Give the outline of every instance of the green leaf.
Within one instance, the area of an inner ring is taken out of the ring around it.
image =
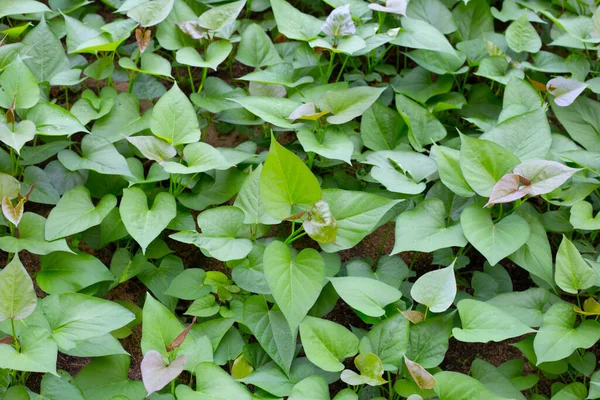
[[[75,384],[72,376],[68,372],[59,370],[58,372],[58,376],[50,374],[45,374],[41,381],[40,394],[44,399],[55,400],[61,399],[70,400],[86,400],[80,388]]]
[[[11,370],[38,372],[44,373],[45,371],[56,375],[57,347],[56,342],[50,337],[50,333],[44,328],[35,325],[31,325],[22,330],[19,335],[19,340],[21,348],[19,352],[10,344],[0,344],[0,368],[13,369]]]
[[[399,114],[390,108],[383,105],[380,103],[376,102],[362,114],[360,132],[365,146],[374,151],[393,150],[400,144],[401,138],[405,130],[405,125],[404,121]]]
[[[125,308],[113,302],[95,297],[77,293],[50,294],[41,301],[41,308],[47,320],[52,331],[52,336],[62,351],[71,349],[76,346],[78,341],[99,337],[124,326],[135,319],[135,315]]]
[[[295,100],[284,98],[280,98],[256,96],[248,96],[244,97],[231,98],[230,100],[239,104],[247,110],[258,117],[267,122],[282,128],[290,129],[294,128],[294,124],[291,123],[287,117],[302,104]]]
[[[402,19],[402,29],[392,41],[393,44],[413,49],[427,50],[454,55],[457,53],[443,34],[435,27],[423,20],[406,17]]]
[[[94,358],[76,375],[75,382],[85,395],[86,400],[110,400],[124,396],[129,399],[140,399],[146,397],[146,391],[141,381],[132,380],[128,380],[128,373],[130,365],[130,359],[129,355],[110,355],[112,356]]]
[[[199,26],[214,31],[218,31],[235,21],[239,14],[246,4],[246,0],[242,0],[215,7],[203,13],[198,19]]]
[[[241,259],[248,255],[252,248],[252,242],[248,239],[238,237],[238,232],[242,227],[245,217],[242,210],[236,207],[230,206],[223,206],[205,211],[198,216],[198,225],[203,233],[198,233],[194,231],[183,231],[169,236],[176,240],[186,243],[192,243],[199,247],[208,257],[216,258],[221,261],[227,261]]]
[[[139,100],[136,96],[130,93],[121,93],[114,98],[108,91],[103,97],[104,91],[101,91],[100,104],[97,111],[91,117],[96,120],[92,128],[92,135],[100,136],[113,143],[143,130],[148,129],[149,124],[148,120],[151,113],[147,113],[141,116]]]
[[[398,314],[377,324],[361,339],[359,347],[361,354],[368,353],[376,354],[381,360],[385,371],[397,371],[401,364],[402,360],[408,349],[409,345],[410,322],[400,314]]]
[[[600,151],[600,140],[597,134],[598,128],[600,125],[600,103],[584,96],[579,96],[572,104],[567,107],[561,107],[551,101],[552,110],[571,138],[581,145],[586,149],[590,151]]]
[[[148,159],[153,160],[162,165],[167,161],[177,155],[175,148],[164,140],[151,136],[132,136],[125,139],[134,146]]]
[[[354,356],[358,351],[359,340],[354,334],[341,325],[334,322],[323,319],[307,316],[300,325],[300,335],[304,351],[311,362],[320,368],[326,371],[337,372],[343,370],[345,366],[340,362],[347,358]]]
[[[142,335],[141,348],[143,355],[151,350],[155,350],[161,353],[165,362],[169,361],[169,354],[166,349],[178,336],[185,329],[179,321],[165,306],[148,294],[144,304],[142,318]],[[211,362],[213,358],[212,346],[209,339],[206,335],[198,335],[193,329],[184,339],[183,343],[179,347],[178,354],[182,354],[186,356],[185,370],[192,371],[200,362]]]
[[[301,12],[284,0],[271,0],[271,5],[275,18],[279,32],[284,35],[289,39],[295,39],[305,41],[309,41],[317,37],[321,31],[322,21],[310,15]]]
[[[200,55],[193,47],[184,47],[176,51],[176,59],[179,63],[199,68],[209,68],[216,71],[219,65],[226,60],[233,48],[232,44],[227,40],[221,39],[210,44],[207,48],[204,56]]]
[[[373,178],[384,185],[390,191],[403,194],[418,194],[424,191],[426,187],[424,180],[431,179],[436,172],[437,168],[435,161],[426,155],[411,151],[381,151],[368,154],[365,163],[374,165],[370,173]]]
[[[503,121],[492,129],[480,136],[480,139],[488,140],[502,146],[502,148],[507,150],[522,161],[544,159],[547,155],[552,143],[552,138],[548,121],[545,109],[539,109],[534,111],[514,116]]]
[[[320,254],[315,249],[303,249],[293,260],[290,250],[287,245],[279,241],[273,241],[266,249],[263,256],[265,276],[277,304],[284,314],[290,326],[290,331],[295,331],[317,299],[324,283],[325,275],[325,264]]]
[[[46,5],[37,1],[31,0],[8,0],[3,2],[0,6],[0,18],[7,16],[23,14],[38,13],[46,12],[50,10]]]
[[[242,34],[239,49],[236,55],[236,60],[251,67],[258,68],[278,64],[283,62],[270,38],[261,27],[255,24],[250,24]]]
[[[306,378],[296,384],[292,390],[291,394],[288,398],[288,400],[330,400],[328,383],[322,376],[314,375]]]
[[[542,48],[542,42],[538,34],[535,29],[529,21],[526,14],[522,14],[519,18],[513,21],[508,27],[505,34],[506,36],[506,43],[512,50],[518,53],[523,52],[536,53]]]
[[[294,154],[282,146],[272,136],[270,150],[264,165],[260,179],[260,194],[266,211],[274,218],[283,219],[302,211],[310,210],[315,202],[320,201],[322,196],[321,189],[317,180],[308,167]]]
[[[135,187],[134,188],[124,189],[119,211],[123,222],[128,232],[136,241],[141,247],[144,254],[148,246],[168,225],[177,214],[175,198],[171,194],[164,192],[159,193],[155,198],[151,208],[148,207],[148,200],[143,190],[139,188]]]
[[[33,313],[37,305],[37,299],[31,278],[19,259],[18,255],[15,255],[11,261],[0,271],[0,321],[10,320],[21,320],[26,318]]]
[[[434,389],[440,400],[468,399],[471,400],[509,400],[509,398],[501,397],[495,394],[474,378],[468,376],[460,373],[448,371],[443,371],[435,374],[434,377],[436,384]]]
[[[424,147],[429,144],[434,143],[446,137],[447,133],[446,129],[438,119],[426,109],[417,103],[402,94],[396,94],[396,106],[405,123],[408,127],[408,137],[411,144],[416,151],[423,151]]]
[[[451,331],[456,339],[463,342],[479,342],[483,343],[491,341],[498,342],[529,333],[536,332],[518,319],[506,313],[500,309],[488,303],[470,299],[460,300],[457,306],[461,320],[462,328],[455,328]]]
[[[335,278],[328,278],[341,298],[353,308],[369,316],[378,317],[385,314],[383,307],[400,299],[401,297],[401,292],[389,285],[374,279],[359,277],[339,277]]]
[[[459,33],[463,40],[477,39],[489,32],[494,32],[494,24],[493,17],[491,13],[490,6],[488,2],[484,0],[472,0],[465,2],[460,2],[453,10],[452,14],[458,26]]]
[[[56,207],[52,209],[46,222],[45,231],[45,238],[49,241],[61,238],[81,232],[89,228],[100,224],[102,221],[117,204],[117,200],[115,196],[110,194],[103,197],[95,207],[92,202],[89,191],[85,186],[75,186],[64,194],[58,203]]]
[[[77,292],[83,289],[100,282],[113,281],[114,277],[102,262],[93,256],[85,253],[79,254],[74,254],[63,252],[55,252],[41,257],[41,269],[36,276],[36,280],[40,288],[45,292],[49,294],[55,294],[73,292]]]
[[[554,276],[552,266],[552,256],[550,243],[548,239],[547,233],[541,221],[539,216],[534,209],[523,204],[515,213],[526,220],[530,228],[530,236],[526,243],[518,250],[508,257],[522,268],[539,277],[549,284],[550,286],[554,286]]]
[[[581,201],[572,206],[570,210],[570,217],[569,221],[575,229],[592,230],[596,230],[600,229],[600,218],[599,214],[593,215],[593,209],[592,204],[586,201]]]
[[[432,157],[436,160],[441,181],[451,190],[460,196],[467,197],[471,197],[475,194],[473,190],[467,182],[462,172],[460,165],[460,151],[448,147],[435,145],[431,150]]]
[[[143,53],[140,61],[141,63],[139,69],[136,65],[130,58],[119,58],[119,64],[122,68],[140,73],[151,75],[168,77],[172,78],[171,73],[171,65],[168,60],[154,53]]]
[[[313,152],[323,157],[333,160],[342,160],[351,166],[351,157],[354,151],[354,145],[348,134],[334,126],[328,126],[324,130],[321,142],[311,129],[302,129],[296,134],[299,141],[303,148],[307,152]]]
[[[245,216],[244,223],[247,224],[259,224],[272,225],[280,223],[280,221],[270,216],[265,210],[260,193],[260,179],[263,167],[262,164],[257,166],[244,182],[235,200],[234,205],[242,210]]]
[[[28,111],[26,119],[35,123],[38,134],[52,136],[60,136],[65,135],[69,136],[75,133],[82,132],[88,133],[87,130],[73,114],[58,105],[43,101],[41,101]]]
[[[543,323],[534,339],[534,348],[537,359],[537,365],[546,362],[556,361],[566,358],[578,348],[589,348],[595,344],[600,338],[600,324],[596,321],[587,319],[576,327],[575,326],[577,315],[571,304],[561,301],[549,308],[544,315]]]
[[[61,239],[49,242],[45,240],[44,236],[46,219],[40,215],[30,212],[25,212],[19,225],[19,237],[10,236],[10,235],[0,237],[0,249],[10,253],[18,253],[23,250],[25,250],[33,254],[45,255],[54,252],[69,252],[71,251],[65,240]]]
[[[203,142],[198,142],[187,145],[183,151],[183,158],[186,162],[187,166],[177,162],[163,162],[164,170],[172,174],[195,174],[208,171],[213,169],[218,170],[222,170],[229,169],[253,156],[252,154],[233,148],[215,148],[208,144]]]
[[[581,290],[594,286],[598,278],[592,267],[586,262],[572,242],[564,235],[556,255],[556,261],[555,280],[557,285],[563,290],[569,293],[576,294]]]
[[[153,134],[158,137],[175,146],[182,144],[198,142],[201,135],[200,128],[197,116],[192,104],[186,96],[176,84],[155,104],[150,121],[150,128]]]
[[[18,197],[20,189],[20,182],[11,175],[0,172],[0,195],[3,199],[5,196],[12,200]]]
[[[516,251],[524,245],[528,240],[530,236],[530,227],[526,220],[516,214],[512,214],[504,218],[499,223],[493,223],[490,210],[481,208],[481,205],[473,204],[464,209],[461,214],[461,225],[465,236],[474,247],[489,261],[491,265],[495,265],[503,259]]]
[[[445,268],[428,272],[420,277],[414,284],[411,289],[411,296],[415,301],[428,307],[429,310],[435,313],[440,313],[446,311],[452,304],[457,293],[456,284],[456,280],[454,272],[454,263]]]
[[[525,324],[531,327],[538,327],[542,324],[543,312],[549,300],[549,291],[539,288],[531,288],[521,292],[508,292],[500,294],[487,301],[487,303],[502,309],[506,310],[506,312],[521,320]]]
[[[14,60],[4,71],[0,76],[0,108],[9,109],[14,102],[14,109],[26,109],[31,108],[37,104],[40,99],[40,93],[37,81],[35,77],[18,55]]]
[[[173,7],[174,0],[158,0],[152,1],[148,0],[144,1],[136,0],[127,0],[116,12],[127,12],[128,17],[138,22],[143,27],[148,27],[156,25],[166,19]]]
[[[36,132],[36,128],[33,122],[28,120],[24,120],[13,125],[12,127],[6,124],[0,123],[0,141],[16,151],[18,154],[26,142],[34,139]]]
[[[197,268],[189,268],[178,274],[171,282],[164,294],[186,300],[194,300],[210,292],[210,286],[203,284],[206,273],[203,269]]]
[[[81,156],[72,150],[66,149],[58,153],[58,159],[69,171],[88,170],[92,170],[105,175],[116,175],[131,176],[131,172],[125,158],[121,155],[113,144],[103,137],[94,135],[85,135],[81,142]]]
[[[526,397],[515,387],[507,376],[506,376],[492,364],[478,358],[472,362],[470,372],[473,377],[483,384],[490,390],[498,395],[504,396],[507,398],[518,400],[526,400]]]
[[[461,134],[460,167],[462,172],[466,180],[472,189],[478,194],[485,197],[489,197],[493,187],[504,175],[512,170],[519,162],[518,158],[501,146],[486,140],[471,138]]]
[[[361,116],[380,96],[386,88],[377,88],[366,86],[362,87],[356,87],[347,89],[333,90],[326,92],[319,100],[317,104],[320,109],[328,111],[334,115],[327,118],[327,122],[337,125],[345,123],[350,121],[357,117]]]
[[[323,199],[328,203],[332,213],[337,221],[338,227],[335,243],[330,244],[322,243],[320,244],[323,249],[329,253],[352,248],[374,230],[379,222],[390,209],[400,201],[393,200],[365,192],[336,189],[327,189],[323,191]]]
[[[195,370],[196,382],[196,392],[188,386],[183,384],[178,385],[176,389],[177,399],[184,400],[201,400],[205,399],[218,400],[230,400],[228,399],[250,400],[253,398],[248,390],[229,375],[229,374],[213,363],[200,363]]]
[[[275,310],[269,310],[266,302],[262,296],[252,296],[245,300],[243,311],[243,322],[250,330],[262,347],[273,360],[276,364],[280,366],[286,374],[290,371],[290,367],[295,353],[296,335],[290,331],[289,325],[281,311]]]
[[[340,377],[341,380],[346,383],[353,386],[366,384],[370,386],[376,386],[384,384],[388,382],[382,378],[384,371],[382,362],[378,356],[372,353],[361,353],[355,358],[354,363],[361,374],[357,374],[353,371],[347,369],[343,371]]]
[[[427,319],[415,325],[411,325],[409,337],[409,348],[406,355],[425,368],[433,368],[438,366],[444,359],[449,346],[449,339],[451,335],[452,328],[455,312]]]
[[[395,244],[391,254],[396,254],[403,251],[410,251],[431,252],[442,248],[455,247],[464,247],[467,243],[466,239],[459,224],[447,227],[446,222],[447,213],[446,208],[442,200],[435,198],[431,198],[417,205],[413,210],[405,211],[396,218]],[[405,229],[408,225],[412,228],[409,230]]]

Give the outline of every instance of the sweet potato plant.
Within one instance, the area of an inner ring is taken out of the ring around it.
[[[417,399],[461,400],[546,399],[600,399],[599,351],[600,219],[600,8],[597,0],[101,0],[0,0],[0,368],[0,399],[102,400]],[[474,349],[497,349],[500,359]]]

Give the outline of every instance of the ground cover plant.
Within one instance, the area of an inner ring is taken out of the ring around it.
[[[381,399],[559,399],[600,399],[599,349],[600,213],[600,7],[593,0],[388,0],[289,0],[0,0],[0,379],[0,399],[120,400]]]

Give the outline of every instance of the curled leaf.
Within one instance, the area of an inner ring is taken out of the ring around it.
[[[546,87],[548,92],[555,96],[554,101],[557,106],[564,107],[571,105],[582,92],[588,87],[588,83],[583,83],[574,79],[570,79],[561,77],[557,77],[548,81]]]
[[[198,21],[194,20],[186,21],[176,22],[177,25],[182,32],[194,39],[208,39],[208,31],[199,25]]]
[[[168,365],[164,363],[162,354],[155,350],[149,350],[144,356],[141,365],[142,380],[145,388],[149,395],[160,390],[168,384],[174,379],[183,371],[187,358],[183,355],[180,356]]]
[[[407,319],[414,324],[418,324],[424,320],[424,314],[421,312],[413,310],[410,310],[406,311],[402,311],[401,314]]]
[[[350,4],[346,4],[333,10],[327,18],[321,29],[326,35],[337,37],[353,35],[357,31],[350,12]]]
[[[384,5],[376,4],[369,4],[368,7],[373,10],[376,11],[387,13],[397,14],[401,15],[406,16],[406,12],[409,0],[387,0]]]
[[[496,204],[512,202],[525,196],[530,192],[530,186],[523,186],[523,182],[530,182],[528,179],[514,173],[510,173],[502,177],[493,188],[488,201],[485,206],[486,207]]]
[[[376,355],[372,353],[360,353],[354,360],[354,364],[360,372],[360,374],[348,369],[342,371],[340,378],[344,382],[353,386],[365,384],[372,386],[380,386],[388,382],[382,378],[384,371],[383,364],[380,358]]]
[[[193,317],[192,322],[171,342],[169,351],[178,347],[182,344],[189,333],[192,327],[196,321],[196,317]]]
[[[136,28],[135,32],[136,42],[137,42],[140,53],[144,53],[144,52],[148,46],[151,40],[151,29],[143,30],[140,28]]]
[[[314,103],[310,102],[301,105],[297,108],[289,115],[288,119],[293,120],[299,119],[308,120],[316,120],[330,112],[326,110],[319,112],[316,111],[316,107]]]
[[[231,370],[231,374],[234,379],[242,379],[247,377],[253,373],[254,369],[252,366],[244,356],[243,354],[234,360]]]
[[[434,388],[435,384],[435,380],[433,376],[419,364],[410,360],[405,356],[404,357],[405,364],[410,374],[419,388],[422,390],[429,390]]]
[[[338,228],[337,221],[333,215],[327,202],[322,199],[314,204],[309,215],[309,219],[305,220],[303,224],[304,229],[309,236],[314,240],[320,243],[334,243],[336,239]]]
[[[583,311],[579,306],[575,305],[574,306],[574,310],[579,314],[588,316],[595,315],[600,315],[600,303],[599,303],[592,297],[590,297],[584,302],[583,307]]]
[[[24,204],[26,200],[23,198],[19,200],[16,206],[14,206],[8,196],[4,196],[2,200],[2,211],[7,220],[11,222],[16,228],[19,224],[23,215],[24,209]]]

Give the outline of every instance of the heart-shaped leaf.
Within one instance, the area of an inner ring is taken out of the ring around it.
[[[474,247],[489,261],[491,265],[495,265],[504,258],[515,252],[526,243],[530,235],[530,231],[529,224],[521,217],[515,214],[510,215],[499,222],[495,224],[492,220],[490,211],[476,204],[472,205],[464,209],[460,218],[463,231],[465,236]]]
[[[359,340],[354,334],[341,325],[334,322],[323,319],[307,316],[300,325],[300,334],[303,347],[306,354],[311,362],[326,371],[338,372],[344,369],[344,365],[340,362],[347,358],[354,356],[358,351]]]
[[[140,245],[144,254],[149,244],[165,229],[177,213],[175,200],[171,194],[164,192],[159,193],[156,197],[151,208],[148,207],[148,200],[143,190],[135,186],[134,188],[124,189],[119,211],[123,222],[128,232]]]
[[[0,123],[0,141],[15,150],[19,155],[19,153],[26,142],[34,139],[36,132],[36,126],[32,121],[24,120],[18,123],[15,123],[13,129],[7,124]]]
[[[542,160],[530,160],[519,164],[514,168],[513,172],[526,178],[530,181],[530,189],[528,193],[531,196],[535,196],[549,193],[559,187],[581,169],[577,169],[568,167],[563,164],[554,161]]]
[[[11,261],[0,272],[0,322],[10,319],[15,320],[22,320],[32,314],[37,304],[37,299],[31,278],[19,259],[18,255],[15,255]]]
[[[224,206],[207,210],[198,215],[198,224],[203,233],[198,233],[194,231],[183,231],[169,236],[176,240],[186,243],[192,243],[199,247],[207,256],[216,258],[222,261],[238,260],[246,257],[253,247],[252,242],[248,239],[238,237],[238,231],[242,228],[245,217],[243,211],[236,207],[228,206]]]
[[[429,272],[421,276],[414,284],[411,289],[411,295],[414,300],[428,307],[431,312],[438,313],[446,311],[452,304],[457,293],[456,284],[456,279],[454,273],[454,263],[445,268]]]
[[[0,107],[8,110],[14,107],[14,109],[26,109],[31,108],[37,104],[40,99],[40,92],[36,78],[27,66],[23,62],[20,56],[16,56],[10,65],[4,71],[0,76]]]
[[[396,238],[392,254],[396,254],[405,251],[410,251],[431,252],[443,248],[456,246],[461,247],[465,246],[467,242],[459,223],[448,228],[446,220],[447,213],[446,208],[442,200],[435,198],[431,198],[419,204],[412,210],[406,211],[399,215],[396,221]],[[412,229],[406,229],[409,225]]]
[[[489,341],[499,342],[509,338],[516,337],[528,333],[536,332],[515,317],[490,304],[472,299],[466,299],[460,301],[457,305],[461,321],[462,328],[453,328],[452,333],[457,340],[464,342],[478,342],[485,343]]]
[[[592,230],[596,230],[600,229],[600,213],[597,213],[596,216],[593,216],[593,205],[586,201],[580,201],[572,206],[570,210],[570,216],[569,221],[573,227],[577,229]]]
[[[150,120],[150,128],[153,134],[157,137],[164,140],[170,144],[176,146],[181,144],[194,143],[200,141],[201,133],[197,115],[192,104],[187,97],[176,84],[165,94],[161,97],[154,107]]]
[[[404,354],[408,351],[409,345],[409,333],[411,329],[409,320],[399,313],[377,324],[361,339],[359,347],[360,353],[372,353],[377,355],[381,360],[386,371],[397,371],[400,367]]]
[[[534,348],[537,359],[537,365],[546,362],[556,361],[566,358],[578,348],[589,348],[595,344],[600,338],[600,325],[597,321],[591,320],[586,320],[575,328],[577,314],[573,309],[572,305],[561,301],[551,307],[546,311],[542,325],[538,333],[534,339]]]
[[[378,317],[385,314],[383,307],[400,299],[402,293],[393,287],[375,279],[359,277],[348,277],[344,277],[328,278],[341,298],[352,307],[365,314],[374,317]]]
[[[0,237],[0,249],[10,253],[18,253],[23,250],[25,250],[33,254],[45,255],[54,252],[72,252],[64,238],[53,241],[46,241],[44,237],[46,219],[40,215],[30,212],[25,212],[19,226],[19,237],[9,236]]]
[[[388,382],[382,378],[384,371],[382,361],[374,353],[361,353],[355,358],[354,363],[360,373],[360,374],[348,369],[342,371],[340,378],[343,382],[353,386],[365,384],[371,386],[380,386]]]
[[[161,165],[165,162],[174,157],[177,153],[174,147],[164,140],[151,136],[132,136],[125,138],[133,145],[148,159],[156,161]]]
[[[325,275],[325,264],[321,255],[315,249],[304,249],[293,259],[287,245],[279,241],[273,241],[266,249],[263,255],[265,276],[277,304],[285,315],[291,330],[295,331],[300,323],[318,298],[324,283]]]
[[[153,393],[159,391],[179,375],[183,371],[186,360],[186,355],[181,355],[178,357],[168,365],[165,365],[162,354],[155,350],[149,350],[144,356],[141,363],[142,380],[149,397]]]
[[[22,330],[19,336],[20,348],[19,352],[11,344],[0,344],[0,368],[11,369],[15,369],[21,371],[26,371],[56,374],[56,363],[58,351],[56,343],[50,336],[50,332],[46,329],[38,326],[32,325]]]
[[[598,277],[592,267],[586,262],[572,242],[564,235],[556,255],[556,261],[555,280],[557,285],[563,290],[569,293],[577,294],[579,290],[586,289],[596,284]]]
[[[77,233],[81,232],[89,228],[100,224],[102,221],[117,204],[117,200],[115,196],[111,194],[105,195],[95,207],[92,202],[89,190],[83,186],[75,186],[64,194],[55,208],[53,208],[48,217],[45,227],[45,238],[49,241],[65,237]]]
[[[270,150],[263,168],[260,180],[260,194],[266,211],[275,218],[282,219],[289,217],[301,211],[310,210],[317,201],[321,200],[322,194],[319,183],[308,167],[293,153],[282,146],[272,136]]]
[[[222,39],[211,43],[208,47],[203,58],[193,47],[185,47],[176,51],[176,61],[182,64],[200,68],[209,68],[216,71],[219,65],[226,60],[234,46],[227,40]]]

